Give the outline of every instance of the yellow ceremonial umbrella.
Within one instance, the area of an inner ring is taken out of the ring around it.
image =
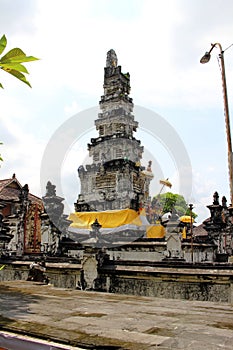
[[[170,188],[172,187],[172,186],[171,182],[168,181],[168,177],[166,180],[161,180],[159,181],[162,186],[160,190],[159,195],[160,195],[164,187],[166,186]]]
[[[166,186],[170,188],[172,187],[171,181],[170,183],[168,180],[168,179],[164,180],[160,180],[160,184],[164,185],[162,186]]]
[[[192,222],[193,223],[194,222],[194,218],[191,218],[193,217],[186,215],[184,215],[180,217],[179,220],[184,223],[191,223]]]

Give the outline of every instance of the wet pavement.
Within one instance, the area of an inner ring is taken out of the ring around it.
[[[175,349],[211,350],[226,349],[232,349],[233,339],[233,306],[225,303],[220,303],[132,296],[65,289],[60,289],[34,282],[18,281],[0,282],[0,332],[8,331],[23,335],[29,335],[35,338],[52,341],[63,345],[63,349],[73,348],[114,350],[121,349],[137,350],[158,349],[162,350]],[[1,341],[4,335],[0,333],[0,349],[3,345]]]

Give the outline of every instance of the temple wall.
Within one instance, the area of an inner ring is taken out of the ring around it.
[[[3,268],[0,271],[0,281],[23,280],[25,280],[28,278],[29,268],[30,263],[7,263],[3,262],[0,266]],[[4,268],[3,266],[4,264]]]
[[[111,260],[118,261],[116,260],[125,261],[143,261],[158,262],[162,260],[167,257],[167,242],[145,242],[141,243],[137,242],[132,242],[131,244],[121,245],[123,246],[108,249],[107,252]],[[191,263],[193,255],[193,263],[213,262],[215,259],[215,252],[216,248],[212,245],[204,244],[193,244],[193,246],[189,243],[183,243],[182,246],[182,255],[185,261]]]
[[[45,274],[49,279],[49,283],[58,288],[69,288],[76,289],[80,284],[80,275],[81,265],[77,264],[55,263],[46,263],[46,270]],[[11,263],[5,263],[5,267],[0,271],[0,281],[23,280],[27,280],[29,274],[30,266],[31,262],[16,261]]]
[[[107,253],[109,256],[110,260],[115,261],[148,261],[152,262],[157,261],[161,261],[165,256],[166,242],[147,242],[143,243],[133,242],[132,243],[123,245],[121,246],[107,249]]]
[[[225,302],[231,302],[231,283],[215,283],[213,284],[204,280],[197,282],[189,281],[188,277],[186,281],[177,279],[177,281],[163,281],[159,279],[154,278],[149,279],[145,278],[133,278],[120,276],[112,278],[110,284],[110,291],[114,293],[127,294],[132,294],[136,295],[174,299],[199,300],[202,301]]]
[[[111,262],[105,263],[99,270],[93,254],[90,256],[91,261],[86,259],[84,264],[58,263],[46,263],[46,274],[49,279],[49,283],[59,288],[83,289],[82,278],[86,278],[86,288],[89,289],[93,286],[95,290],[106,292],[145,296],[151,296],[163,298],[168,298],[194,300],[233,303],[233,270],[231,265],[210,266],[198,265],[193,268],[184,263],[184,265],[173,262],[172,266],[164,263],[132,262]],[[27,280],[29,270],[30,262],[15,261],[6,263],[4,268],[0,272],[0,281],[19,280]],[[92,267],[90,272],[90,262]],[[81,275],[84,271],[84,276]]]
[[[146,265],[140,266],[116,265],[106,272],[102,271],[102,282],[103,288],[105,282],[105,290],[114,293],[165,298],[194,300],[220,302],[233,303],[233,270],[210,269],[206,268],[202,269],[186,269],[181,267],[177,268],[167,268],[155,267]]]

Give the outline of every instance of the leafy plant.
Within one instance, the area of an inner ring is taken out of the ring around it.
[[[38,58],[31,56],[26,56],[26,54],[19,48],[13,48],[3,56],[0,59],[0,68],[5,71],[12,75],[26,84],[30,87],[31,87],[30,83],[29,83],[24,74],[30,74],[29,73],[26,68],[22,63],[27,62],[38,60]],[[5,49],[7,44],[7,40],[5,35],[4,34],[0,40],[0,55],[2,54]],[[3,86],[0,82],[0,87],[3,88]]]
[[[152,208],[158,208],[161,212],[161,214],[164,214],[168,212],[172,212],[175,208],[175,210],[179,216],[186,215],[190,215],[190,210],[187,203],[182,195],[176,194],[169,192],[162,194],[153,197],[152,202]],[[192,217],[195,219],[197,217],[197,213],[192,212]]]

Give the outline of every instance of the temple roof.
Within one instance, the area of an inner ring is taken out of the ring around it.
[[[22,188],[22,186],[15,176],[15,174],[13,174],[12,178],[0,180],[0,201],[18,201],[19,199],[19,195]],[[28,199],[33,203],[42,203],[42,200],[38,197],[30,193],[28,195]]]
[[[207,236],[208,234],[206,230],[205,231],[203,223],[193,228],[193,235],[196,236]]]

